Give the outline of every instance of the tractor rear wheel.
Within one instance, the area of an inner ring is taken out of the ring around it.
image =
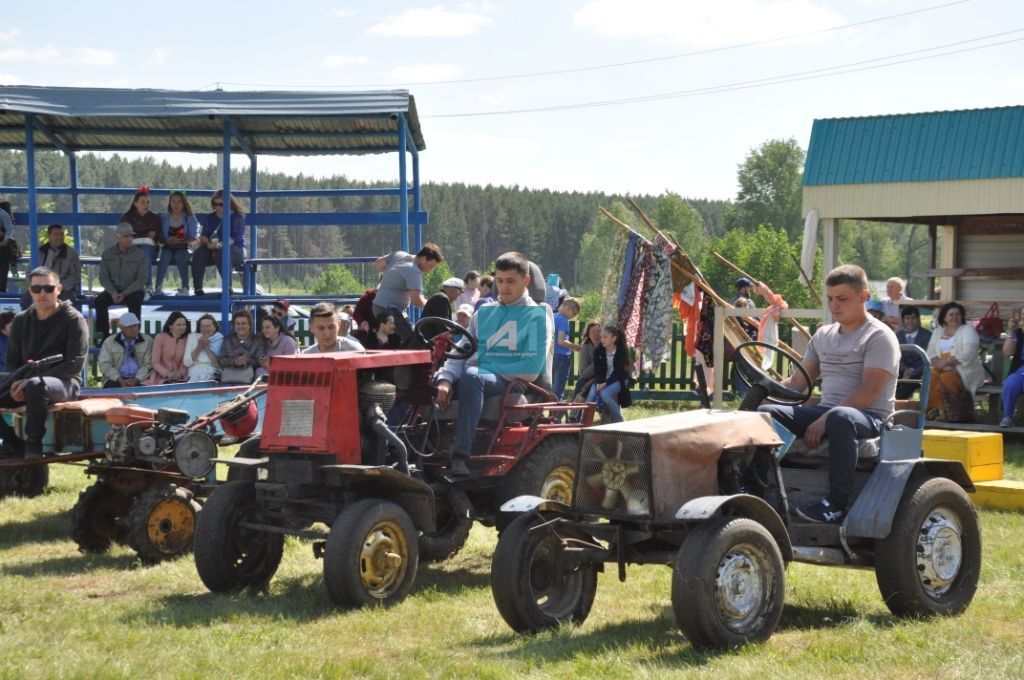
[[[762,524],[747,518],[716,517],[698,525],[685,539],[677,554],[673,572],[672,591],[672,605],[678,625],[694,646],[720,648],[767,640],[775,630],[784,606],[785,587],[784,562],[775,540]]]
[[[98,481],[81,492],[78,501],[70,512],[72,537],[82,552],[93,553],[102,553],[108,551],[113,542],[123,542],[125,536],[124,519],[132,503],[132,497],[117,493],[102,481]]]
[[[229,592],[249,588],[258,590],[266,588],[282,559],[284,536],[241,527],[240,523],[256,519],[257,511],[255,486],[245,481],[232,481],[218,487],[210,495],[197,519],[193,546],[197,571],[204,584],[213,592]]]
[[[436,531],[430,533],[424,532],[420,534],[418,539],[420,560],[427,563],[444,561],[458,553],[468,538],[472,525],[469,513],[472,504],[465,492],[452,486],[442,495],[436,496]]]
[[[530,531],[544,520],[536,514],[528,513],[519,516],[501,533],[492,558],[491,579],[492,595],[501,616],[513,630],[523,633],[533,633],[568,622],[583,624],[591,609],[597,588],[597,565],[578,559],[563,549],[561,536],[549,530]]]
[[[981,565],[981,535],[976,511],[969,498],[960,486],[948,479],[923,477],[909,483],[897,509],[889,536],[878,542],[875,567],[877,583],[888,608],[897,616],[953,615],[962,612],[971,602],[978,583]]]
[[[412,588],[418,568],[418,552],[417,533],[412,521],[403,508],[393,502],[377,499],[362,499],[345,508],[334,521],[327,540],[324,555],[324,580],[331,600],[341,606],[391,606],[404,600]]]
[[[571,505],[573,489],[575,481],[579,443],[578,437],[571,435],[554,435],[543,440],[529,453],[524,456],[509,473],[503,486],[499,504],[522,495],[534,495]]]
[[[18,496],[28,498],[32,498],[40,495],[44,492],[49,480],[48,465],[44,464],[33,464],[19,467],[12,467],[0,469],[0,498],[8,496]]]
[[[162,561],[175,558],[191,550],[195,529],[196,517],[200,509],[190,490],[171,484],[151,486],[137,497],[126,518],[127,544],[135,550],[144,564],[156,564]]]

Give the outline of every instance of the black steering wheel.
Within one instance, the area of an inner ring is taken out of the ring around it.
[[[417,321],[414,327],[414,332],[421,342],[433,349],[435,345],[434,339],[426,337],[423,332],[423,328],[434,325],[443,327],[448,332],[461,335],[468,343],[468,347],[453,342],[448,350],[444,352],[443,356],[450,359],[463,360],[467,359],[477,351],[478,346],[477,339],[471,335],[469,331],[451,319],[439,317],[423,317]]]
[[[800,405],[812,395],[813,383],[809,374],[802,364],[800,358],[793,353],[771,344],[758,341],[747,341],[735,348],[734,363],[741,378],[750,388],[740,407],[740,410],[755,410],[762,401],[784,405]],[[801,391],[791,389],[772,376],[758,364],[754,363],[749,355],[756,346],[783,353],[803,376],[806,387]]]

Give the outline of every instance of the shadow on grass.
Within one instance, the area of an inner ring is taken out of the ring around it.
[[[638,648],[654,650],[654,654],[645,654],[645,663],[667,667],[690,666],[702,666],[721,656],[741,653],[743,648],[714,650],[695,647],[689,643],[678,627],[671,607],[665,606],[661,614],[644,621],[626,621],[588,630],[570,626],[533,636],[510,633],[505,636],[479,638],[474,644],[481,647],[494,647],[496,643],[516,645],[514,649],[497,651],[493,654],[525,660],[542,661],[562,661],[574,658],[607,654],[608,650]],[[776,631],[791,630],[817,630],[847,625],[861,616],[850,601],[836,600],[817,607],[786,605]],[[872,623],[880,628],[893,626],[892,617],[880,615],[871,619]]]
[[[84,554],[79,554],[46,559],[26,564],[14,565],[7,565],[0,567],[5,574],[27,577],[76,575],[85,572],[98,569],[107,569],[126,570],[139,564],[138,558],[134,555]]]
[[[63,511],[50,514],[39,515],[29,520],[4,522],[0,523],[0,549],[14,547],[23,543],[47,542],[68,540],[70,536],[70,520],[67,512]]]
[[[427,591],[448,594],[455,593],[465,589],[490,589],[490,583],[489,566],[482,570],[466,567],[444,569],[443,564],[420,565],[416,582],[411,592],[412,597],[418,592]]]

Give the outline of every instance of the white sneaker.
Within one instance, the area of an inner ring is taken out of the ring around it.
[[[1003,417],[999,423],[999,427],[1009,427],[1013,426],[1013,422],[1011,416]]]
[[[177,295],[182,296],[188,296],[190,292],[189,288],[187,287],[178,288]]]
[[[144,293],[144,301],[148,301],[150,299],[151,295],[151,291],[147,290]]]
[[[163,296],[163,295],[167,295],[167,292],[162,287],[155,290],[155,294]]]

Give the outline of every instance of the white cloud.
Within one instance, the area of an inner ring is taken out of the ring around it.
[[[330,10],[329,15],[336,18],[347,18],[353,16],[354,12],[352,10],[344,8],[337,8]]]
[[[422,63],[412,66],[400,66],[393,69],[390,75],[396,80],[402,82],[429,82],[454,79],[462,74],[462,69],[454,64],[427,64]]]
[[[439,148],[445,148],[448,153],[452,155],[459,151],[466,155],[462,157],[473,157],[476,152],[481,149],[501,150],[501,154],[519,156],[537,154],[544,149],[536,140],[528,138],[477,133],[466,133],[441,131],[431,135],[431,143]]]
[[[0,62],[34,62],[50,64],[64,64],[94,66],[107,66],[114,65],[117,60],[116,53],[112,51],[93,48],[72,48],[61,50],[51,45],[48,45],[38,49],[30,50],[20,47],[14,47],[0,50]]]
[[[332,54],[324,58],[323,65],[328,68],[336,68],[348,65],[368,64],[370,61],[367,57],[361,56],[352,56],[337,54]]]
[[[1005,85],[1010,88],[1019,89],[1024,88],[1024,77],[1017,75],[1008,75],[1005,79]]]
[[[16,38],[20,34],[20,30],[16,28],[13,28],[6,31],[0,31],[0,41],[10,41]]]
[[[508,100],[508,95],[503,93],[493,93],[489,94],[484,94],[479,96],[479,100],[485,104],[494,105],[501,104]]]
[[[719,0],[715,2],[698,3],[673,0],[635,0],[629,4],[614,0],[590,0],[574,14],[574,25],[606,36],[660,38],[678,43],[700,47],[711,47],[756,41],[829,28],[847,23],[843,16],[810,0]]]
[[[155,48],[146,62],[147,65],[165,65],[167,62],[167,51],[163,48]]]
[[[22,85],[27,83],[21,78],[12,74],[0,73],[0,84],[5,85]]]
[[[481,28],[492,24],[493,20],[486,16],[473,12],[452,12],[440,7],[411,9],[400,15],[390,15],[384,20],[370,27],[367,32],[371,34],[390,36],[417,37],[457,37],[473,34]]]

